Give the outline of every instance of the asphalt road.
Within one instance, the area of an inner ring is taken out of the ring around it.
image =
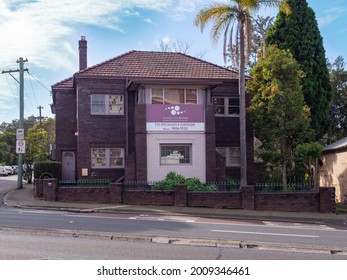
[[[229,220],[183,216],[161,216],[155,215],[151,216],[138,214],[117,214],[95,213],[84,214],[55,211],[32,210],[3,207],[0,210],[0,227],[9,228],[42,229],[52,230],[53,229],[96,232],[102,233],[104,232],[122,235],[151,236],[149,237],[158,236],[172,238],[199,238],[207,240],[229,240],[251,244],[251,245],[263,242],[269,243],[288,244],[299,247],[306,246],[324,246],[329,249],[334,250],[342,248],[347,248],[347,231],[333,228],[325,225],[305,224],[297,223]]]
[[[193,246],[185,244],[169,244],[155,243],[148,240],[127,240],[113,239],[105,235],[79,235],[75,233],[66,231],[60,232],[14,229],[2,229],[0,232],[0,259],[5,260],[345,260],[347,256],[336,254],[331,254],[315,252],[299,252],[293,249],[283,250],[259,250],[252,248],[217,247],[213,246]],[[191,263],[197,265],[196,261]]]
[[[16,182],[17,176],[15,175],[10,175],[12,176],[4,177],[0,176],[0,201],[3,202],[4,196],[11,190],[15,188],[16,188],[17,184],[17,180]],[[1,204],[0,202],[0,207],[3,206],[2,202]]]
[[[86,236],[93,239],[97,236],[105,237],[123,242],[133,242],[138,239],[151,244],[172,245],[188,245],[192,246],[224,248],[231,247],[238,249],[242,248],[253,249],[292,251],[300,252],[304,254],[321,253],[326,257],[331,256],[347,259],[347,228],[339,229],[325,225],[298,223],[234,220],[185,216],[175,216],[131,214],[114,213],[110,214],[104,213],[73,213],[69,212],[36,210],[13,208],[2,206],[0,210],[0,228],[5,229],[12,229],[32,233],[32,231],[49,233],[54,232],[68,232],[68,235],[77,236]],[[7,178],[0,178],[0,195],[2,196],[11,189],[15,187],[15,182]],[[27,242],[34,241],[30,235]],[[4,247],[1,252],[7,252]],[[7,246],[5,241],[3,246]]]

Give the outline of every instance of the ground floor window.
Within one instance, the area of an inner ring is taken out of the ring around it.
[[[192,145],[190,144],[160,144],[160,164],[163,165],[176,165],[187,164],[191,164],[192,157],[191,155]]]
[[[216,151],[226,159],[226,166],[229,167],[236,166],[240,166],[240,147],[218,147],[217,146]]]
[[[124,166],[124,149],[122,148],[92,148],[91,151],[91,167],[94,168],[123,168]]]

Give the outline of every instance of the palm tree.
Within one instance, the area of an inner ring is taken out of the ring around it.
[[[215,44],[219,39],[222,32],[224,33],[224,60],[226,60],[227,47],[227,43],[229,43],[229,50],[232,51],[232,47],[235,22],[236,24],[236,56],[239,57],[239,88],[240,110],[240,151],[241,161],[240,165],[241,173],[240,187],[247,186],[247,158],[246,135],[246,117],[245,86],[245,65],[250,53],[252,28],[251,21],[251,14],[263,6],[271,7],[280,6],[281,10],[288,14],[290,13],[290,8],[286,2],[286,0],[230,0],[230,3],[213,3],[200,10],[196,16],[194,21],[195,25],[200,27],[202,32],[208,22],[213,21],[211,32],[211,38]]]

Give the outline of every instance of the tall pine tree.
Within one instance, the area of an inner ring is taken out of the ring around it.
[[[319,30],[314,11],[308,5],[306,0],[286,0],[290,7],[292,12],[288,17],[282,11],[278,14],[273,27],[268,31],[266,40],[269,45],[276,45],[281,49],[289,49],[300,65],[305,76],[303,79],[303,92],[305,100],[311,111],[311,125],[315,132],[316,139],[321,139],[328,129],[331,123],[329,116],[329,111],[332,93],[329,77],[329,73],[323,45],[323,41]]]

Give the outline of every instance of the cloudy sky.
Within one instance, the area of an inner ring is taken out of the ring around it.
[[[39,114],[38,106],[45,107],[42,111],[43,116],[51,116],[49,103],[51,105],[50,86],[55,83],[69,77],[78,70],[78,41],[82,35],[87,37],[88,45],[88,67],[132,50],[147,50],[152,51],[159,50],[159,42],[184,42],[190,45],[188,53],[214,63],[223,65],[221,44],[213,45],[210,40],[208,27],[202,34],[193,24],[193,20],[197,12],[207,4],[216,1],[196,0],[62,0],[57,1],[47,0],[0,0],[0,72],[18,68],[17,58],[22,57],[29,60],[24,66],[30,71],[25,74],[25,117]],[[320,30],[323,37],[327,57],[332,60],[341,54],[347,61],[347,27],[345,19],[347,15],[347,0],[308,0],[309,5],[315,11]],[[18,84],[15,79],[8,74],[0,74],[0,122],[9,122],[19,118]],[[277,11],[273,9],[268,9],[260,13],[275,16]],[[13,73],[14,77],[18,79],[18,73]]]

